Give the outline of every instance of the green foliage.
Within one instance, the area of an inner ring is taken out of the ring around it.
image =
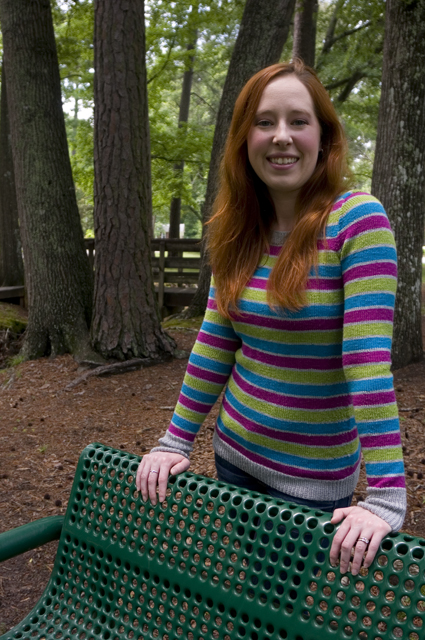
[[[351,164],[357,187],[370,189],[379,106],[383,48],[385,0],[375,0],[365,3],[360,0],[322,0],[318,16],[316,47],[316,68],[322,81],[327,88],[344,125],[349,143]],[[335,19],[334,31],[330,28]]]
[[[173,197],[182,197],[182,220],[187,238],[199,236],[201,232],[201,209],[205,193],[214,128],[223,85],[246,0],[145,0],[147,63],[151,140],[153,211],[157,235],[169,219],[170,204]],[[349,141],[351,164],[358,188],[370,188],[373,163],[381,80],[385,0],[320,0],[317,25],[316,66],[320,78],[327,87],[344,124]],[[93,235],[93,117],[82,117],[93,104],[93,0],[53,0],[53,9],[64,99],[70,105],[66,119],[72,166],[83,227],[86,235]],[[194,71],[188,125],[178,127],[179,106],[184,72],[188,66],[194,52]],[[292,51],[292,32],[281,55],[283,60],[291,59]],[[174,165],[184,160],[183,176],[174,170]],[[188,53],[187,44],[193,43],[196,30],[196,51]]]

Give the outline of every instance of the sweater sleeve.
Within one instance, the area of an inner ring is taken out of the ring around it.
[[[342,241],[340,253],[344,291],[343,366],[351,397],[365,463],[368,482],[367,498],[360,505],[384,519],[395,531],[401,529],[406,511],[406,494],[399,421],[391,371],[391,349],[397,273],[395,241],[385,212],[380,202],[368,194],[352,194],[342,206],[340,218],[340,237]]]
[[[235,354],[240,345],[240,340],[234,330],[230,321],[218,313],[215,298],[215,286],[212,278],[207,307],[204,319],[195,344],[191,353],[179,398],[169,427],[164,437],[159,440],[160,446],[156,447],[151,451],[166,451],[180,453],[188,458],[192,450],[194,440],[203,422],[225,386],[232,370],[235,360]]]

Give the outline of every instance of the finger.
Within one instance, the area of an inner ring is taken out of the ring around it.
[[[340,572],[344,574],[348,571],[349,565],[350,563],[352,550],[355,545],[358,538],[358,533],[356,530],[350,529],[341,544],[340,553]]]
[[[339,508],[334,510],[330,523],[335,524],[339,522],[349,515],[350,511],[354,508],[352,507],[347,507],[343,508]]]
[[[146,462],[144,458],[143,458],[139,465],[136,476],[136,487],[138,491],[142,491],[142,478],[143,470],[145,466]]]
[[[143,465],[143,466],[139,467],[140,473],[140,489],[142,494],[142,498],[145,503],[148,498],[148,480],[150,469],[150,463],[147,459]]]
[[[150,468],[149,473],[147,477],[148,492],[151,503],[155,506],[157,499],[157,489],[159,470],[158,468]],[[155,464],[158,466],[158,463]]]
[[[344,521],[337,531],[333,539],[333,540],[330,552],[330,562],[335,566],[337,565],[340,557],[341,546],[345,538],[350,531],[350,527],[348,523]]]
[[[360,569],[364,555],[368,548],[368,544],[366,541],[359,538],[355,544],[355,548],[354,555],[352,561],[352,567],[351,571],[353,575],[357,575]],[[370,542],[373,535],[372,531],[369,534],[362,531],[360,538],[364,538]]]
[[[190,461],[186,458],[181,461],[173,466],[170,470],[170,474],[173,475],[178,475],[178,474],[183,472],[188,469],[190,465]]]
[[[169,474],[169,466],[164,464],[160,468],[159,473],[157,478],[159,494],[159,501],[162,502],[165,500],[168,480]]]
[[[363,562],[363,567],[367,568],[371,565],[374,559],[379,548],[380,544],[382,540],[387,534],[383,533],[381,534],[374,534],[371,539],[370,543],[368,547],[366,556]]]

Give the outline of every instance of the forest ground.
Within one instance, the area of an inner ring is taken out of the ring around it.
[[[65,513],[78,458],[84,446],[95,441],[140,454],[150,450],[167,428],[177,398],[188,358],[176,360],[151,368],[107,378],[92,377],[67,391],[66,386],[82,374],[70,355],[56,358],[26,362],[0,372],[0,531],[5,531],[41,517]],[[395,372],[395,386],[399,407],[406,468],[409,506],[403,531],[420,536],[425,533],[425,360]],[[0,635],[20,621],[35,605],[46,586],[53,564],[57,543],[53,542],[0,564]],[[218,408],[217,404],[204,424],[196,440],[191,469],[194,473],[215,476],[212,447],[212,435]],[[196,328],[169,330],[181,349],[189,352],[196,337]],[[363,468],[353,503],[365,496],[365,478]],[[423,318],[423,332],[425,345],[425,318]]]

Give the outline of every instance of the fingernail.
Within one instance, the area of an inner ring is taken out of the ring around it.
[[[352,575],[357,575],[358,573],[358,571],[356,570],[352,570]]]

